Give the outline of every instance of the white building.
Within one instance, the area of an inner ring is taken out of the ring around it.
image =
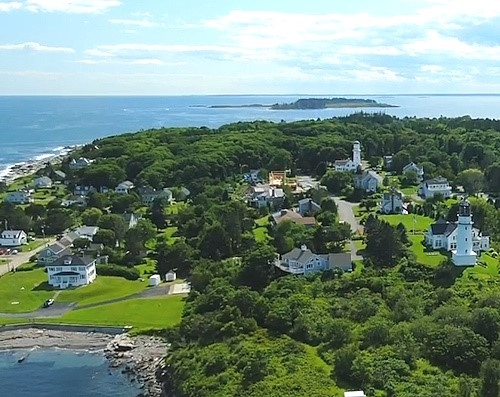
[[[170,189],[166,188],[159,190],[154,189],[150,187],[145,187],[138,190],[140,195],[142,203],[146,205],[152,205],[155,200],[159,199],[163,199],[170,204],[173,200],[173,195]]]
[[[279,254],[277,255],[274,263],[276,267],[287,273],[296,274],[308,274],[316,272],[323,271],[330,269],[338,268],[348,272],[352,271],[352,263],[350,253],[341,253],[319,254],[314,253],[303,244],[300,249],[296,248],[289,252],[280,256]]]
[[[446,178],[442,177],[437,177],[437,178],[426,180],[421,183],[419,187],[419,195],[425,199],[432,198],[437,194],[441,194],[445,198],[450,197],[451,193],[451,187],[448,182]]]
[[[160,284],[161,282],[161,280],[160,275],[156,274],[155,275],[151,275],[149,278],[149,286],[156,286]]]
[[[85,238],[91,241],[93,240],[93,238],[100,228],[96,226],[82,226],[72,231],[80,238]]]
[[[134,184],[130,181],[123,181],[125,182],[121,182],[115,189],[115,192],[119,194],[127,194],[134,188]]]
[[[467,200],[463,200],[459,205],[458,220],[456,231],[456,246],[452,253],[452,259],[456,267],[457,266],[475,266],[477,254],[473,249],[473,225],[470,204]]]
[[[298,201],[298,211],[302,216],[311,215],[309,216],[314,215],[319,212],[321,211],[321,206],[312,199],[310,198],[305,198]]]
[[[334,164],[336,171],[345,172],[354,172],[359,168],[357,167],[362,165],[361,150],[360,142],[356,140],[353,144],[353,148],[352,153],[353,151],[352,159],[340,160],[336,160]]]
[[[465,201],[459,207],[459,222],[449,222],[441,220],[431,226],[425,237],[426,245],[434,249],[443,249],[453,253],[453,260],[457,266],[474,265],[477,252],[488,251],[490,247],[490,239],[488,235],[473,227],[470,210],[469,202]]]
[[[366,397],[366,396],[363,391],[348,391],[344,392],[344,397]]]
[[[96,277],[96,261],[94,258],[71,255],[65,255],[55,261],[46,267],[48,278],[48,283],[55,288],[64,289],[70,287],[76,287],[92,283]]]
[[[250,193],[247,198],[248,204],[254,207],[259,208],[263,208],[269,205],[274,206],[280,206],[284,199],[285,195],[283,188],[278,187],[274,187],[267,185],[260,185],[252,186]]]
[[[358,189],[362,189],[366,192],[376,192],[381,184],[382,184],[383,178],[374,171],[370,170],[368,171],[364,171],[362,174],[354,176],[354,187]]]
[[[72,170],[77,170],[82,169],[88,167],[91,163],[91,161],[86,158],[82,157],[78,158],[80,159],[74,160],[76,159],[71,159],[69,163],[69,168]]]
[[[6,202],[8,202],[14,204],[28,204],[34,202],[34,200],[32,196],[31,195],[31,191],[27,190],[19,190],[21,191],[12,192],[8,193],[4,200]]]
[[[176,272],[175,272],[172,270],[166,273],[165,278],[165,279],[167,282],[171,282],[176,280]]]
[[[27,244],[28,243],[27,239],[27,235],[24,231],[20,230],[4,230],[0,236],[0,246],[5,247],[15,247]]]
[[[413,172],[417,175],[417,179],[420,183],[423,179],[424,173],[424,171],[423,167],[419,166],[415,163],[411,162],[409,163],[403,167],[402,172],[404,174],[409,172]]]
[[[403,197],[402,193],[395,190],[391,191],[391,192],[383,194],[380,209],[382,213],[387,214],[399,214],[403,213],[404,208]]]
[[[52,180],[48,177],[46,176],[42,176],[38,178],[37,177],[34,181],[34,184],[35,188],[51,188],[53,184]]]

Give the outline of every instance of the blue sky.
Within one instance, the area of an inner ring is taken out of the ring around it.
[[[0,0],[0,94],[132,94],[143,95],[220,94],[297,94],[430,93],[500,93],[500,0],[347,1],[243,0],[180,1],[160,0],[129,1],[123,0]]]

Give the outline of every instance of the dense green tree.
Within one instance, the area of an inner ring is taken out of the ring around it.
[[[99,228],[103,229],[107,229],[113,231],[115,236],[116,240],[122,241],[125,236],[127,229],[127,225],[125,221],[122,216],[115,214],[106,214],[101,217],[98,223]]]
[[[463,186],[466,193],[471,194],[475,194],[481,191],[484,185],[484,175],[480,170],[476,169],[467,169],[459,173],[457,177],[457,183]]]
[[[83,212],[81,216],[82,218],[82,222],[86,225],[90,226],[94,226],[98,225],[99,221],[101,218],[103,214],[101,210],[97,208],[88,208]]]
[[[340,172],[331,170],[328,170],[322,178],[321,183],[326,186],[329,192],[336,194],[340,194],[346,187],[351,186],[353,182],[353,178],[352,174],[344,172]]]
[[[116,235],[113,230],[107,229],[99,229],[92,240],[96,243],[99,243],[111,248],[115,247],[116,245],[117,240]]]
[[[275,258],[275,250],[268,245],[263,245],[261,244],[243,257],[240,278],[241,283],[255,289],[260,290],[267,286],[273,277],[275,268],[273,262]]]

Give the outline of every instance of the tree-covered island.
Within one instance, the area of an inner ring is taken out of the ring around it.
[[[62,291],[55,300],[75,303],[64,315],[43,321],[77,324],[133,325],[136,332],[156,332],[172,344],[166,359],[166,389],[177,397],[304,397],[342,396],[345,390],[363,390],[369,397],[486,397],[499,395],[500,363],[500,281],[498,252],[500,248],[500,121],[468,118],[399,119],[385,115],[358,114],[325,120],[274,123],[263,121],[234,123],[217,128],[164,128],[100,139],[74,152],[61,166],[48,166],[38,173],[55,181],[54,186],[34,189],[33,202],[24,204],[0,203],[0,218],[12,228],[24,230],[41,242],[82,224],[99,226],[94,243],[109,260],[92,286]],[[480,252],[475,266],[456,267],[451,252],[442,247],[432,248],[425,243],[433,224],[453,225],[463,195],[468,196],[475,227],[489,237],[489,249]],[[13,313],[15,317],[1,316],[0,323],[21,321],[17,313],[37,310],[55,292],[47,287],[44,269],[34,264],[0,278],[0,313]],[[149,296],[145,284],[137,280],[172,270],[192,287],[187,297]],[[445,178],[450,187],[449,198],[439,193],[426,199],[418,195],[422,168],[424,180],[436,184]],[[361,147],[363,166],[346,172],[354,142]],[[349,264],[308,272],[322,261],[348,256]],[[302,257],[313,258],[311,267],[290,275],[291,265]],[[2,199],[34,182],[26,179],[3,188]],[[373,172],[381,178],[373,192],[358,183]],[[393,214],[381,213],[381,205],[389,197]],[[75,195],[79,187],[88,187],[83,199]],[[74,244],[87,250],[89,242],[81,240]],[[135,213],[137,224],[124,223]],[[26,297],[20,295],[21,287],[29,285]],[[396,198],[405,205],[395,207]]]
[[[261,104],[225,105],[212,105],[208,108],[268,108],[271,110],[306,110],[317,109],[340,108],[389,108],[398,107],[398,106],[378,102],[372,99],[352,98],[302,98],[290,103],[278,103],[270,105]]]

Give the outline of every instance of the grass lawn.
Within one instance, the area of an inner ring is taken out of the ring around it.
[[[157,239],[152,240],[147,243],[146,247],[150,249],[155,249],[156,245],[156,240],[162,238],[164,238],[168,244],[172,244],[177,240],[180,238],[173,235],[177,232],[178,228],[174,226],[172,227],[167,227],[167,228],[160,231],[157,235]]]
[[[268,240],[269,239],[269,235],[268,231],[267,226],[269,223],[268,216],[267,216],[260,218],[255,221],[257,227],[255,227],[253,231],[256,241],[260,242],[264,242]]]
[[[441,262],[448,257],[444,255],[439,251],[425,251],[425,247],[422,243],[423,239],[423,235],[411,235],[411,233],[408,237],[412,243],[412,250],[415,254],[417,258],[417,262],[426,265],[433,267],[437,267]]]
[[[139,329],[157,329],[170,327],[176,325],[180,322],[184,304],[184,298],[177,296],[149,299],[135,299],[127,301],[105,305],[93,308],[77,310],[72,311],[57,319],[51,319],[50,322],[77,324],[108,325],[113,326],[125,326],[129,325]]]
[[[149,258],[145,258],[146,263],[143,263],[139,265],[135,266],[135,268],[139,271],[142,278],[148,278],[150,275],[155,273],[156,267],[155,261]]]
[[[412,196],[416,196],[418,192],[418,187],[416,186],[410,186],[408,187],[407,187],[399,189],[403,194],[404,196],[408,197]]]
[[[131,295],[142,291],[148,286],[148,282],[132,281],[119,277],[103,276],[98,276],[92,284],[86,286],[82,286],[71,290],[63,290],[57,298],[57,302],[77,302],[78,306],[79,306],[102,302]]]
[[[498,258],[494,258],[490,255],[484,252],[479,259],[478,257],[478,265],[466,269],[464,273],[464,277],[468,277],[469,274],[474,275],[479,278],[483,279],[487,279],[491,278],[495,279],[499,277],[500,263]]]
[[[47,276],[43,269],[37,269],[29,271],[19,271],[15,273],[9,273],[0,278],[0,312],[27,312],[35,310],[41,307],[44,301],[54,295],[54,291],[48,290],[44,288],[40,289],[39,286],[47,281]],[[12,302],[19,302],[13,305]]]
[[[366,242],[365,244],[364,240],[353,240],[355,246],[357,251],[364,250],[366,247]]]
[[[415,233],[423,233],[427,232],[431,224],[435,222],[434,220],[428,217],[420,215],[416,215],[412,214],[404,215],[395,214],[393,215],[380,215],[379,217],[384,220],[390,223],[391,225],[396,226],[401,222],[406,227],[408,234],[412,233],[414,226],[415,228]],[[416,220],[416,222],[413,221]]]
[[[39,247],[44,244],[46,240],[42,239],[36,239],[35,241],[31,241],[27,244],[21,247],[21,251],[24,252],[28,252],[33,250]]]

